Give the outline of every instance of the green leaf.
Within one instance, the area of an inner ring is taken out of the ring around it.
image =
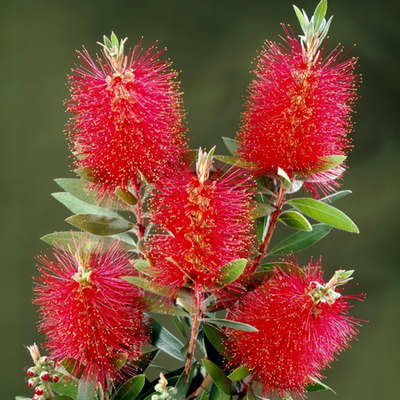
[[[292,184],[291,180],[285,171],[279,167],[278,168],[277,175],[281,177],[282,183],[284,187],[284,188],[289,189],[291,188]]]
[[[312,227],[308,220],[301,214],[295,211],[286,211],[282,213],[281,213],[278,219],[283,223],[288,226],[295,229],[299,230],[310,231],[312,230]]]
[[[236,394],[236,390],[233,387],[230,380],[220,368],[215,364],[209,360],[203,359],[202,362],[210,376],[213,381],[219,389],[223,392],[227,394],[232,395]]]
[[[78,382],[71,377],[66,377],[66,375],[62,376],[58,383],[50,383],[51,388],[61,395],[66,395],[71,397],[75,399],[77,397],[78,389]]]
[[[220,354],[224,354],[225,350],[225,348],[223,344],[223,341],[227,339],[226,335],[224,334],[219,330],[213,326],[212,325],[204,324],[203,327],[204,332],[208,339],[212,345]]]
[[[348,157],[341,155],[332,155],[323,159],[323,161],[320,165],[320,166],[314,169],[307,172],[309,175],[326,171],[330,170],[337,166],[342,164],[346,159]]]
[[[55,232],[44,236],[40,238],[43,241],[48,244],[61,249],[73,249],[75,245],[74,244],[74,239],[76,244],[81,244],[82,233],[69,231],[70,232]],[[119,237],[113,237],[114,240],[112,240],[92,235],[89,240],[83,241],[83,245],[86,250],[91,250],[99,246],[103,247],[107,250],[115,241],[115,240],[119,240]],[[121,238],[121,244],[125,250],[131,250],[136,248],[133,244],[129,244]],[[129,235],[127,239],[131,239]]]
[[[303,33],[306,33],[307,27],[306,22],[302,13],[294,4],[293,7],[299,22]]]
[[[78,387],[78,391],[76,400],[94,400],[95,390],[96,384],[96,380],[88,380],[80,379]]]
[[[163,286],[164,287],[157,286],[157,287],[152,285],[151,281],[143,277],[133,276],[124,276],[121,278],[149,292],[157,294],[161,296],[166,296],[169,292],[171,290],[167,287]]]
[[[357,227],[354,223],[346,214],[334,207],[317,200],[309,198],[298,198],[287,201],[285,204],[292,206],[301,212],[318,221],[336,228],[355,233],[360,233]]]
[[[138,203],[138,199],[129,191],[121,187],[119,187],[115,190],[115,194],[126,203],[132,206],[136,205]]]
[[[223,280],[224,284],[223,286],[227,285],[238,279],[243,272],[245,268],[247,263],[247,259],[237,259],[225,265],[221,268],[221,279]]]
[[[287,254],[300,251],[311,246],[323,238],[332,230],[331,226],[323,224],[316,224],[312,226],[313,230],[311,231],[301,231],[294,234],[277,245],[268,253],[269,256]]]
[[[115,396],[115,400],[134,400],[139,395],[143,388],[145,383],[145,375],[141,374],[143,375],[138,375],[130,379],[126,382],[120,387],[118,389],[118,393],[116,397]]]
[[[181,341],[177,338],[165,328],[158,323],[157,321],[153,320],[151,326],[152,326],[151,335],[150,334],[152,344],[166,353],[177,360],[185,362],[186,358],[181,355],[181,350],[184,346]]]
[[[252,387],[250,387],[247,392],[247,394],[246,399],[249,400],[256,400],[256,397],[253,391]]]
[[[229,375],[228,376],[229,379],[233,381],[238,381],[250,375],[252,371],[246,368],[248,367],[244,364],[245,365],[242,365],[236,369]]]
[[[176,395],[174,395],[174,399],[179,400],[185,400],[186,388],[186,373],[184,369],[183,371],[177,382],[174,387],[178,390],[177,391]]]
[[[69,178],[60,178],[54,180],[60,187],[73,196],[78,199],[84,202],[94,206],[99,206],[98,202],[95,197],[95,192],[94,190],[89,193],[86,187],[85,181],[81,179]]]
[[[114,217],[117,215],[115,211],[106,209],[102,207],[95,206],[84,202],[73,196],[69,193],[63,192],[56,193],[52,193],[52,196],[66,207],[75,214],[96,214]]]
[[[133,265],[135,269],[146,274],[148,274],[149,266],[149,264],[147,260],[137,259],[139,260],[135,260]]]
[[[294,264],[286,262],[273,262],[262,265],[261,268],[262,268],[266,271],[270,271],[274,269],[276,267],[278,267],[285,271],[289,273],[292,271],[298,270]]]
[[[312,379],[316,382],[313,384],[308,385],[305,389],[307,392],[318,391],[327,390],[332,391],[336,396],[336,392],[333,389],[316,379]]]
[[[237,154],[237,148],[238,144],[237,140],[226,137],[222,137],[223,141],[230,153],[234,156],[238,155]]]
[[[207,318],[200,320],[205,324],[212,324],[220,326],[225,326],[238,330],[246,331],[251,332],[256,332],[259,330],[252,326],[247,324],[229,320],[216,318]]]
[[[133,229],[135,225],[123,219],[114,217],[109,217],[100,215],[92,214],[78,214],[80,215],[75,215],[68,218],[65,221],[74,226],[78,228],[99,236],[108,236],[117,234],[129,231]]]
[[[267,216],[269,215],[277,209],[273,206],[269,204],[265,203],[257,203],[256,207],[255,208],[252,212],[252,217],[255,219],[265,216]]]
[[[319,4],[317,6],[314,12],[314,24],[315,30],[318,30],[326,14],[327,10],[327,0],[321,0]]]
[[[160,299],[154,299],[147,296],[141,300],[146,304],[146,311],[158,314],[177,316],[181,316],[186,317],[190,315],[190,312],[193,312],[193,309],[187,310],[185,306],[184,310],[177,306],[165,304],[160,301]]]
[[[213,158],[228,164],[247,169],[254,167],[254,164],[248,161],[247,161],[235,156],[215,155],[214,154]]]
[[[15,400],[31,400],[31,398],[28,398],[20,396],[16,396]]]
[[[328,204],[330,204],[352,193],[352,191],[348,190],[344,190],[332,194],[323,198],[320,199],[321,202]]]

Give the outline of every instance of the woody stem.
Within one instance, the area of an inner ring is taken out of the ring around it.
[[[279,190],[275,204],[275,211],[271,213],[268,228],[266,235],[264,239],[260,245],[259,252],[258,256],[254,260],[252,268],[254,272],[258,267],[262,259],[263,259],[266,254],[273,233],[280,214],[281,214],[282,210],[282,206],[284,202],[284,198],[285,190],[284,186],[281,182]]]
[[[197,311],[192,317],[192,327],[191,336],[189,344],[188,354],[185,366],[186,382],[188,382],[190,372],[191,368],[191,364],[194,354],[199,327],[199,321],[202,314],[200,304],[200,295],[198,289],[196,289],[195,300],[194,298],[195,303],[195,307]]]

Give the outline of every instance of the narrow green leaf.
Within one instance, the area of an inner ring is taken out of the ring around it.
[[[276,267],[278,267],[285,271],[289,273],[295,270],[298,270],[295,265],[290,263],[284,262],[272,262],[262,265],[261,268],[262,268],[266,271],[270,271],[274,269]]]
[[[70,249],[74,249],[74,242],[81,244],[82,233],[69,231],[70,232],[55,232],[44,236],[40,238],[43,241],[48,244],[58,248]],[[112,243],[113,243],[120,238],[116,237],[112,238],[116,240],[109,240],[111,239],[92,235],[89,240],[82,241],[86,250],[91,250],[99,246],[105,246],[105,249],[108,249]],[[121,243],[125,250],[131,250],[135,248],[134,244],[130,244],[125,241],[121,239]],[[131,238],[128,236],[129,240]]]
[[[190,315],[190,313],[193,313],[193,310],[187,310],[187,308],[182,309],[178,306],[170,306],[163,303],[158,299],[153,299],[148,296],[142,299],[146,306],[146,311],[158,314],[177,316],[181,316],[185,317]]]
[[[242,168],[249,169],[255,165],[252,163],[235,156],[215,155],[212,157],[227,164],[234,165]]]
[[[307,231],[311,231],[312,227],[308,220],[301,214],[295,211],[288,211],[281,213],[278,219],[283,223],[288,226],[294,229]]]
[[[96,214],[114,217],[117,215],[115,211],[92,205],[84,202],[73,196],[69,193],[65,192],[60,192],[56,193],[52,193],[52,196],[66,207],[75,214]]]
[[[76,400],[94,400],[95,390],[96,384],[96,380],[86,380],[80,379],[78,387],[78,391]]]
[[[234,156],[238,155],[237,154],[237,148],[238,144],[237,140],[226,137],[222,137],[223,141],[230,153]]]
[[[165,328],[158,323],[157,321],[153,320],[151,326],[152,326],[151,335],[150,334],[152,344],[156,347],[159,348],[167,354],[176,359],[185,362],[186,358],[181,355],[181,350],[184,346],[181,341],[177,338]]]
[[[229,379],[233,381],[238,381],[250,375],[252,371],[246,368],[248,367],[244,364],[245,365],[242,365],[236,369],[229,375],[228,376]]]
[[[161,296],[165,296],[169,293],[170,289],[169,288],[164,286],[162,287],[157,286],[153,286],[151,281],[143,277],[133,276],[124,276],[121,278],[149,292],[157,294]]]
[[[145,383],[145,375],[141,374],[143,375],[138,375],[130,379],[126,382],[120,387],[118,389],[118,393],[116,397],[115,396],[115,400],[134,400],[139,395],[143,388]]]
[[[201,320],[204,324],[212,324],[220,326],[225,326],[238,330],[253,332],[257,332],[258,330],[252,326],[247,324],[229,320],[216,318],[206,318]]]
[[[321,202],[328,204],[330,204],[352,193],[352,191],[348,190],[344,190],[332,194],[323,198],[320,199]]]
[[[204,324],[203,327],[204,332],[210,342],[213,346],[220,354],[224,354],[225,350],[223,343],[224,340],[227,339],[226,335],[224,334],[219,330],[213,326],[212,325]]]
[[[320,26],[326,14],[327,10],[327,0],[321,0],[319,4],[317,6],[314,12],[314,29],[317,30]]]
[[[149,266],[149,264],[147,260],[137,259],[139,260],[135,260],[133,265],[135,269],[146,274],[148,274]]]
[[[231,262],[225,265],[221,268],[221,278],[224,282],[224,286],[229,284],[238,279],[243,272],[245,268],[247,263],[247,259],[239,259]]]
[[[301,212],[318,221],[334,227],[338,229],[344,230],[355,233],[360,233],[357,227],[354,223],[348,216],[338,209],[334,207],[317,200],[309,198],[297,198],[287,201],[285,204],[292,206]]]
[[[230,380],[220,368],[215,364],[209,360],[203,359],[202,362],[210,376],[213,381],[220,390],[228,395],[232,395],[236,394],[236,390],[233,387]]]
[[[323,224],[315,224],[312,231],[303,231],[297,232],[286,239],[273,248],[268,254],[270,256],[286,254],[290,254],[292,252],[297,252],[302,250],[311,246],[323,238],[332,230],[331,226]]]
[[[293,6],[293,7],[299,22],[303,33],[306,33],[307,27],[304,17],[299,8],[294,5]]]
[[[277,175],[281,177],[282,183],[285,189],[290,189],[292,185],[291,180],[285,171],[279,167],[278,166],[278,170]]]
[[[31,400],[31,398],[28,398],[20,396],[16,396],[15,400]]]
[[[184,369],[182,372],[182,373],[177,382],[174,386],[177,390],[177,392],[174,396],[174,399],[179,400],[185,400],[186,388],[186,373]]]
[[[322,172],[330,170],[339,165],[340,165],[345,161],[347,157],[342,155],[332,155],[327,157],[326,157],[318,168],[308,171],[308,174],[313,174]]]
[[[277,209],[273,206],[269,204],[265,203],[257,203],[256,207],[255,208],[252,212],[252,217],[255,219],[269,215]]]
[[[91,205],[98,207],[105,207],[106,204],[108,209],[114,210],[121,207],[121,203],[117,199],[110,202],[108,198],[106,197],[99,203],[98,199],[96,199],[96,190],[89,191],[87,190],[85,180],[81,179],[71,178],[60,178],[54,180],[60,187],[73,196],[82,201]]]
[[[80,215],[75,215],[68,218],[65,221],[74,226],[78,228],[99,236],[108,236],[117,234],[129,231],[134,228],[134,224],[123,219],[114,217],[109,217],[100,215],[92,214],[78,214]]]
[[[129,191],[121,187],[119,187],[115,190],[115,194],[126,203],[132,206],[136,205],[138,201],[138,199]]]
[[[336,392],[333,389],[316,379],[312,379],[316,382],[313,384],[308,385],[305,389],[307,392],[318,391],[327,390],[332,391],[336,396]]]

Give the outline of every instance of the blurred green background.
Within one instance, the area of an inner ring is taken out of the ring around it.
[[[68,147],[63,131],[67,118],[62,101],[67,97],[66,76],[77,60],[76,52],[84,43],[92,56],[100,50],[96,42],[114,30],[119,37],[128,37],[128,47],[133,46],[144,36],[144,48],[159,40],[159,47],[168,46],[167,56],[173,60],[175,69],[179,70],[192,148],[217,146],[217,153],[226,153],[220,136],[234,137],[240,118],[246,88],[251,79],[252,62],[265,39],[278,40],[281,22],[288,23],[300,34],[290,0],[121,1],[87,0],[2,0],[0,5],[1,65],[1,170],[1,306],[0,399],[13,399],[15,395],[34,395],[24,384],[23,368],[32,364],[23,346],[44,340],[36,331],[37,312],[31,301],[33,296],[31,276],[36,273],[34,257],[47,247],[38,238],[49,232],[70,229],[64,220],[70,213],[49,194],[59,190],[53,178],[72,177]],[[328,15],[334,15],[328,49],[340,42],[347,49],[357,43],[351,54],[360,57],[360,69],[364,82],[359,90],[353,148],[348,160],[349,169],[342,186],[354,192],[336,205],[350,215],[360,228],[360,235],[336,231],[318,245],[301,254],[300,261],[307,262],[312,254],[317,258],[321,254],[327,278],[339,267],[356,270],[355,279],[360,285],[350,290],[369,294],[365,302],[355,304],[353,315],[369,321],[361,329],[358,339],[326,373],[326,383],[335,389],[339,396],[329,392],[308,395],[312,399],[370,400],[395,398],[398,392],[400,311],[400,270],[397,259],[400,187],[398,181],[400,164],[398,123],[399,107],[399,28],[400,2],[396,0],[369,1],[361,0],[329,0]],[[312,14],[318,0],[297,0],[296,5]]]

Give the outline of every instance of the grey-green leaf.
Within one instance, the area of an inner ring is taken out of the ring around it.
[[[237,140],[230,138],[226,137],[222,137],[223,141],[230,153],[234,156],[238,155],[237,154],[237,147],[238,145]]]
[[[269,204],[265,203],[257,203],[257,204],[255,208],[252,212],[252,215],[254,219],[270,215],[270,214],[276,210],[275,207]]]
[[[344,230],[355,233],[359,233],[359,230],[352,220],[345,214],[343,212],[332,206],[317,200],[309,198],[298,198],[287,201],[285,204],[292,206],[301,212],[316,220],[325,224],[330,225],[338,229]]]
[[[123,219],[114,217],[110,217],[94,214],[80,214],[69,217],[65,221],[78,228],[82,229],[90,233],[100,236],[108,236],[117,234],[129,231],[134,228],[134,224]]]
[[[235,156],[215,155],[212,157],[227,164],[234,165],[241,168],[250,169],[250,168],[255,165],[243,159]]]
[[[96,384],[96,380],[88,380],[80,379],[78,387],[78,391],[76,400],[94,400],[95,390]]]
[[[70,232],[55,232],[44,236],[40,238],[43,241],[48,244],[58,248],[65,249],[74,248],[74,242],[81,244],[82,233],[69,231]],[[114,241],[107,238],[91,235],[90,241],[86,240],[82,243],[87,251],[95,248],[98,246],[105,246],[106,250]],[[131,250],[136,247],[132,244],[128,243],[121,238],[121,245],[123,245],[125,250]],[[116,240],[120,239],[117,236],[115,239]]]
[[[271,250],[268,254],[270,256],[286,254],[290,254],[292,252],[297,252],[302,250],[311,246],[323,238],[332,230],[331,226],[324,224],[316,224],[312,226],[312,231],[301,231],[294,234],[280,243]]]
[[[246,266],[247,260],[245,259],[239,259],[231,262],[225,265],[221,268],[221,278],[224,282],[224,286],[229,284],[238,279],[243,272]]]
[[[78,385],[77,381],[72,378],[67,378],[66,376],[62,376],[58,383],[52,383],[50,384],[52,389],[53,389],[58,393],[62,395],[66,395],[75,398],[77,397],[78,389]]]
[[[75,197],[69,193],[65,192],[58,192],[56,193],[52,193],[52,196],[66,207],[75,214],[96,214],[114,217],[117,215],[115,211],[107,209],[93,205],[91,205]]]
[[[333,392],[335,395],[336,393],[333,389],[316,379],[312,379],[316,382],[313,384],[308,385],[305,389],[307,392],[316,391],[328,390]]]
[[[330,204],[352,193],[352,191],[348,190],[344,190],[342,191],[336,192],[332,194],[321,199],[320,201],[324,202],[322,203]]]
[[[288,226],[294,229],[307,231],[311,231],[312,227],[308,220],[301,214],[295,211],[286,211],[282,213],[281,213],[278,219],[283,223]]]
[[[153,320],[152,323],[151,337],[151,341],[154,346],[159,348],[172,357],[180,361],[186,362],[186,358],[181,355],[181,349],[184,347],[181,341],[177,338],[165,328],[158,323],[157,321]]]
[[[258,330],[254,327],[250,325],[243,323],[238,322],[224,319],[214,318],[206,318],[200,321],[204,323],[205,324],[212,324],[220,326],[224,326],[239,330],[251,332],[257,332]]]
[[[307,27],[304,17],[302,13],[298,7],[294,5],[293,6],[293,7],[299,22],[303,33],[306,33]]]

